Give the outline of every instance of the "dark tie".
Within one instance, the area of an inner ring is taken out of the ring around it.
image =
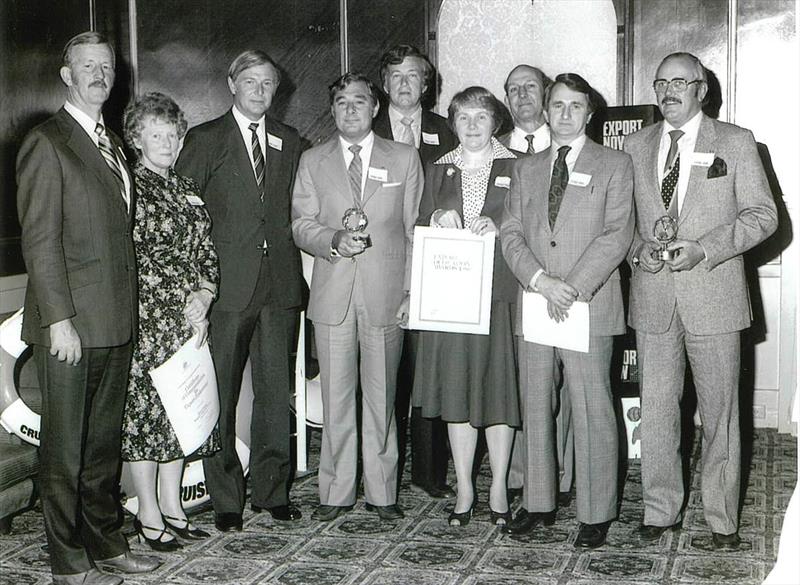
[[[683,136],[684,132],[680,130],[674,130],[669,132],[671,142],[665,163],[664,172],[666,175],[663,179],[661,189],[662,200],[666,210],[669,210],[678,181],[680,168],[680,157],[678,153],[678,141]]]
[[[248,125],[251,132],[251,147],[254,164],[255,174],[256,180],[259,188],[260,198],[263,203],[264,196],[264,185],[265,163],[264,158],[258,137],[257,132],[259,124],[255,122]]]
[[[413,122],[412,118],[403,117],[400,121],[403,127],[403,132],[400,141],[413,147],[416,147],[416,142],[412,126]]]
[[[564,195],[564,191],[568,183],[569,172],[566,162],[566,157],[571,148],[570,146],[563,146],[558,149],[558,155],[553,168],[548,197],[548,212],[549,224],[552,229],[556,221],[561,203]]]
[[[348,172],[351,188],[355,199],[360,201],[361,197],[362,169],[362,162],[359,154],[362,148],[360,145],[352,145],[348,148],[353,154],[353,158],[348,168]]]
[[[525,138],[528,144],[528,148],[527,150],[528,154],[534,155],[535,151],[534,146],[533,147],[534,136],[533,134],[529,134],[525,136]]]
[[[95,132],[98,138],[98,147],[105,161],[112,172],[119,187],[122,196],[127,205],[128,202],[128,195],[126,191],[121,168],[109,138],[102,123],[96,123]]]

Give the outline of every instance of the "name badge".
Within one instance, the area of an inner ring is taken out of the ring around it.
[[[693,152],[692,165],[697,166],[708,168],[712,165],[715,157],[715,153],[711,153]]]
[[[368,167],[368,178],[382,183],[388,181],[388,171],[385,169],[381,169],[372,167]]]
[[[277,150],[282,152],[282,139],[267,132],[267,140],[269,147]]]
[[[438,134],[433,134],[422,132],[421,135],[422,140],[425,144],[432,145],[440,145]]]
[[[199,197],[195,195],[189,194],[190,195],[186,195],[186,198],[189,203],[193,206],[202,206],[204,205],[204,201]]]
[[[505,188],[507,189],[510,188],[510,176],[497,176],[494,183],[496,187]]]
[[[588,185],[591,181],[592,175],[576,172],[572,172],[574,173],[570,173],[569,178],[568,184],[573,186],[584,187]]]

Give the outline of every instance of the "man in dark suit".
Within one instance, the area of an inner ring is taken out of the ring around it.
[[[364,488],[368,511],[375,510],[384,521],[402,518],[404,514],[397,504],[397,471],[398,459],[395,412],[395,391],[398,365],[403,343],[401,324],[407,321],[412,238],[423,186],[422,168],[415,148],[377,137],[370,128],[379,108],[375,86],[363,75],[348,72],[329,87],[331,110],[338,131],[328,141],[303,153],[293,196],[293,236],[299,247],[314,256],[314,269],[307,316],[314,322],[320,371],[324,418],[319,470],[320,505],[312,518],[329,522],[355,505],[357,485],[358,435],[356,394],[360,374],[362,408],[361,441]]]
[[[664,121],[647,127],[625,138],[624,148],[633,158],[635,176],[636,230],[629,256],[632,268],[629,322],[636,332],[641,382],[642,491],[645,510],[639,533],[644,540],[656,540],[667,530],[680,526],[684,493],[680,448],[680,407],[687,356],[691,365],[702,426],[702,497],[705,519],[712,532],[712,543],[716,549],[735,549],[739,546],[738,519],[740,488],[739,382],[740,364],[740,332],[751,325],[751,312],[742,254],[768,237],[777,227],[777,212],[751,131],[707,117],[701,112],[708,89],[707,72],[698,58],[688,53],[673,53],[660,63],[653,86]],[[656,225],[671,225],[676,233],[666,249],[675,252],[667,258],[658,256],[661,246],[654,234]]]
[[[422,107],[423,97],[435,87],[435,70],[425,55],[415,47],[408,45],[397,45],[382,55],[380,71],[383,88],[389,99],[388,107],[380,109],[373,123],[373,130],[377,136],[417,147],[423,166],[433,162],[457,146],[457,141],[444,118]],[[413,408],[410,416],[412,461],[411,482],[435,498],[452,498],[456,494],[446,482],[448,455],[446,425],[439,419],[426,419],[421,416],[421,408]],[[413,388],[417,332],[408,330],[405,335],[403,351],[399,368],[396,403],[398,426],[398,445],[400,461],[400,480],[404,460],[410,399]]]
[[[601,98],[581,76],[570,73],[559,75],[544,96],[552,141],[550,149],[523,159],[515,166],[500,236],[505,258],[523,288],[545,298],[550,320],[563,321],[576,299],[589,304],[589,340],[587,353],[524,341],[520,342],[520,384],[523,407],[526,464],[523,507],[505,531],[516,534],[527,533],[540,523],[553,524],[555,517],[558,472],[554,432],[555,383],[554,364],[563,364],[574,425],[577,517],[581,524],[574,546],[594,549],[604,543],[609,525],[617,513],[617,428],[610,386],[610,364],[614,335],[626,332],[618,266],[625,257],[633,235],[633,171],[629,155],[596,144],[587,138],[584,130]]]
[[[290,236],[290,200],[301,147],[298,132],[266,115],[281,79],[278,67],[266,53],[253,49],[236,56],[229,68],[227,81],[235,104],[225,115],[190,130],[175,169],[197,181],[212,221],[212,237],[220,260],[220,291],[210,315],[212,347],[220,397],[220,432],[223,449],[204,462],[206,478],[215,512],[215,525],[220,531],[241,530],[246,485],[236,450],[235,422],[237,405],[246,359],[251,358],[253,393],[250,454],[251,508],[257,512],[267,509],[275,519],[287,521],[301,519],[301,511],[289,501],[289,484],[291,479],[289,409],[291,385],[289,358],[303,292],[299,253]]]
[[[33,349],[43,399],[42,410],[39,486],[54,584],[121,584],[122,578],[99,571],[97,567],[111,567],[124,572],[147,572],[161,564],[157,559],[131,554],[121,528],[121,512],[118,499],[122,415],[137,314],[136,272],[131,232],[135,192],[118,137],[106,129],[101,110],[113,86],[115,58],[112,47],[102,35],[90,31],[73,37],[65,46],[60,74],[69,94],[64,107],[26,136],[17,158],[18,207],[22,233],[22,249],[28,273],[22,337]]]

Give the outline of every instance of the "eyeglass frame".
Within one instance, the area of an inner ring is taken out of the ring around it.
[[[654,92],[665,91],[671,86],[674,92],[683,93],[688,90],[689,86],[694,83],[703,83],[704,79],[697,79],[689,81],[683,78],[674,78],[670,80],[660,78],[654,80],[652,85]],[[683,82],[685,85],[684,89],[678,89],[673,85],[677,82]],[[660,83],[664,83],[664,88],[660,90],[655,86]]]

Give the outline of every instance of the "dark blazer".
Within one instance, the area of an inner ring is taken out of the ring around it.
[[[28,344],[50,345],[49,324],[70,318],[80,337],[82,347],[111,347],[128,343],[136,329],[137,293],[135,259],[132,240],[132,218],[120,193],[117,182],[97,147],[73,117],[63,108],[29,133],[23,142],[17,157],[17,203],[22,232],[22,251],[28,273],[22,336]],[[124,166],[120,140],[109,131],[108,134]],[[131,187],[131,211],[135,203],[135,189]]]
[[[197,181],[212,220],[212,238],[219,257],[220,269],[220,286],[215,308],[224,311],[242,311],[248,305],[257,282],[262,255],[261,246],[266,239],[272,268],[270,298],[277,308],[289,308],[301,305],[304,285],[302,277],[299,253],[293,242],[290,224],[291,195],[301,149],[300,137],[296,130],[269,117],[265,117],[266,133],[281,140],[268,142],[264,154],[266,161],[264,204],[262,203],[247,149],[232,112],[228,112],[222,116],[193,128],[186,137],[183,149],[176,164],[176,171]]]
[[[450,129],[446,119],[430,111],[422,110],[421,131],[435,137],[439,144],[429,144],[421,137],[418,151],[423,167],[429,163],[435,161],[458,145],[457,139]],[[381,109],[373,122],[373,131],[378,136],[390,140],[394,140],[387,107]]]
[[[463,219],[463,209],[461,172],[454,164],[438,164],[434,163],[427,164],[425,175],[425,187],[420,205],[418,225],[429,225],[432,213],[438,209],[455,209]],[[481,215],[490,217],[495,223],[499,231],[501,226],[505,199],[508,193],[512,171],[516,159],[495,159],[493,162],[485,200]],[[495,245],[492,299],[496,301],[517,302],[518,283],[502,256],[502,249],[498,238]]]

